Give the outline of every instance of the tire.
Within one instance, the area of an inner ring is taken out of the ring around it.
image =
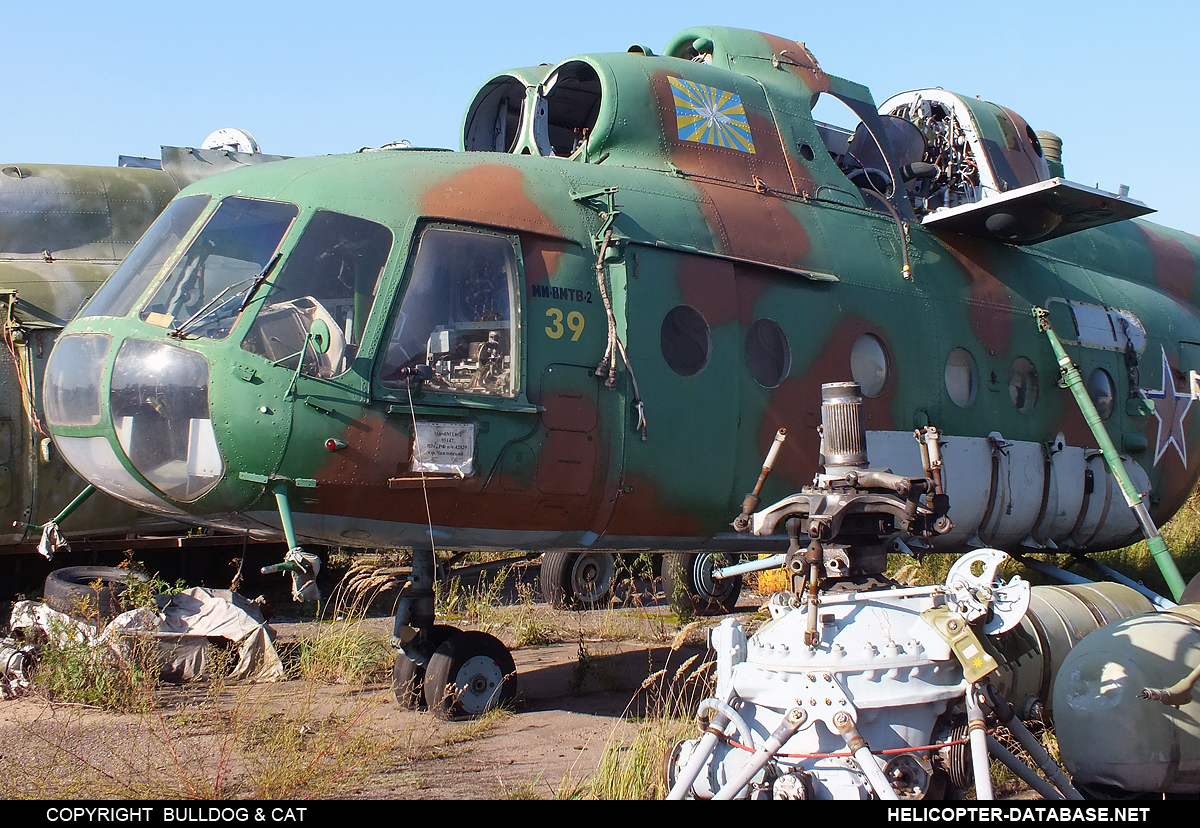
[[[574,552],[554,551],[543,554],[540,580],[544,600],[556,608],[563,609],[596,609],[608,606],[612,597],[616,580],[616,560],[613,554],[605,552]]]
[[[565,574],[569,563],[570,553],[559,551],[551,551],[543,554],[539,578],[543,600],[548,604],[557,609],[569,609],[569,602],[568,593],[565,587],[566,579]]]
[[[125,593],[129,579],[149,580],[146,575],[121,568],[94,566],[74,566],[52,571],[46,578],[43,593],[45,603],[53,609],[83,620],[108,621],[123,611],[121,596]],[[94,585],[99,582],[99,589]]]
[[[609,605],[617,582],[617,558],[610,552],[547,552],[541,559],[541,594],[548,604],[561,610],[599,610]]]
[[[711,552],[670,552],[665,554],[662,569],[662,583],[664,595],[670,603],[688,601],[696,615],[707,616],[731,613],[735,610],[742,586],[742,576],[715,581],[711,577],[711,570],[737,562],[738,556]]]
[[[425,705],[423,689],[426,669],[410,659],[403,651],[399,651],[396,656],[392,679],[393,691],[397,702],[402,708],[412,710],[423,709]],[[458,634],[459,630],[453,627],[444,625],[434,625],[428,634],[430,650],[434,650],[452,636]]]
[[[424,697],[429,710],[444,718],[479,715],[497,707],[510,703],[516,694],[517,680],[515,665],[511,655],[505,645],[493,636],[479,631],[458,632],[441,644],[431,657],[424,683]]]

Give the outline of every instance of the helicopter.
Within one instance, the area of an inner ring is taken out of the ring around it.
[[[913,430],[935,429],[949,520],[926,551],[960,552],[973,547],[1090,552],[1122,546],[1140,526],[1073,398],[1055,387],[1059,366],[1032,309],[1041,308],[1086,382],[1087,393],[1154,521],[1173,515],[1196,483],[1197,418],[1187,416],[1200,388],[1200,315],[1194,300],[1200,238],[1137,219],[1152,211],[1138,200],[1066,180],[1059,141],[1003,106],[933,88],[906,92],[877,105],[866,87],[826,72],[802,42],[734,28],[694,27],[672,37],[660,55],[643,46],[499,73],[480,87],[463,120],[461,152],[407,147],[274,163],[211,177],[182,190],[60,336],[45,371],[45,417],[60,453],[93,486],[151,513],[233,531],[284,534],[293,572],[309,567],[303,543],[414,548],[412,573],[395,610],[397,699],[447,712],[477,713],[515,693],[513,659],[498,638],[434,623],[433,586],[437,550],[516,549],[542,553],[542,590],[554,603],[601,606],[611,593],[616,553],[663,550],[664,590],[681,589],[706,613],[733,609],[741,578],[716,577],[729,562],[787,545],[784,534],[753,539],[729,526],[781,428],[804,434],[819,425],[821,384],[850,378],[861,387],[871,462],[919,478],[924,460]],[[778,499],[804,486],[821,464],[816,440],[788,440],[757,496]],[[851,130],[814,121],[812,110],[822,97],[841,101],[859,121]]]
[[[217,172],[284,157],[262,153],[255,138],[245,130],[227,128],[214,131],[197,147],[162,147],[159,159],[120,155],[116,167],[17,163],[0,165],[0,299],[3,303],[3,339],[8,353],[0,369],[3,406],[0,410],[0,527],[0,546],[7,554],[39,551],[48,558],[70,540],[96,540],[89,548],[103,547],[105,537],[120,537],[123,549],[133,542],[129,535],[179,533],[183,525],[141,512],[107,496],[98,496],[73,509],[73,519],[60,530],[54,520],[86,486],[56,452],[42,422],[41,377],[57,335],[82,304],[103,283],[167,204],[184,186]],[[55,522],[51,534],[42,528]]]

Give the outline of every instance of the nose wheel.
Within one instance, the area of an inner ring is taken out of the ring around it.
[[[393,688],[397,702],[404,708],[417,709],[423,701],[430,711],[447,718],[479,715],[511,701],[516,695],[517,679],[514,661],[506,646],[494,636],[478,631],[460,631],[453,627],[433,623],[435,615],[433,582],[435,558],[432,548],[413,550],[412,569],[396,606],[392,643],[398,650],[393,673]]]
[[[437,647],[429,661],[424,680],[424,697],[429,710],[443,717],[476,716],[508,703],[516,696],[517,679],[514,661],[506,646],[492,635],[477,631],[465,631],[452,635]]]
[[[426,667],[416,663],[402,651],[398,650],[393,671],[393,690],[397,703],[405,709],[415,710],[425,708],[424,683],[426,675]],[[453,627],[444,625],[433,625],[428,634],[426,647],[429,651],[433,651],[452,636],[459,634],[459,630]]]

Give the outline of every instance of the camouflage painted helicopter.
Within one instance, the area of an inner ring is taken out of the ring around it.
[[[160,159],[121,156],[115,168],[51,164],[8,164],[0,167],[0,300],[4,316],[2,334],[9,357],[0,366],[0,490],[0,545],[10,550],[27,550],[38,540],[36,529],[62,512],[85,486],[55,451],[42,424],[41,380],[46,360],[59,332],[88,296],[102,284],[179,190],[210,174],[281,157],[262,154],[252,136],[243,130],[224,129],[213,132],[198,148],[163,147]],[[93,537],[164,530],[161,516],[149,517],[119,501],[98,496],[74,511],[72,521],[63,528],[64,535]]]
[[[513,692],[512,659],[495,637],[433,625],[433,549],[506,548],[543,551],[542,586],[556,601],[596,605],[610,592],[614,551],[667,550],[666,581],[684,585],[703,609],[731,608],[739,580],[711,578],[716,561],[775,547],[729,528],[779,428],[801,433],[817,425],[821,383],[852,378],[863,388],[872,462],[920,477],[923,459],[913,429],[937,427],[953,528],[930,541],[946,552],[973,546],[1096,551],[1125,544],[1139,528],[1071,395],[1054,388],[1059,366],[1030,309],[1046,307],[1129,471],[1159,520],[1175,512],[1197,480],[1187,461],[1200,433],[1189,413],[1200,362],[1200,314],[1194,305],[1200,238],[1130,219],[1151,211],[1135,200],[1066,182],[1056,140],[1001,106],[928,88],[875,104],[867,88],[826,73],[802,43],[740,29],[686,29],[658,55],[643,47],[498,74],[481,88],[465,115],[462,152],[407,149],[282,162],[207,179],[182,191],[58,341],[46,373],[46,417],[61,453],[93,485],[151,512],[229,529],[283,532],[294,549],[304,541],[417,550],[396,618],[398,695],[476,711]],[[784,496],[810,481],[818,466],[816,439],[792,439],[780,451],[762,497]],[[811,108],[823,95],[842,101],[861,121],[853,131],[814,122]]]

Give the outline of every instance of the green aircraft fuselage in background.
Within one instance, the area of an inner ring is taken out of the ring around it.
[[[977,545],[1092,551],[1126,544],[1138,531],[1071,395],[1057,386],[1058,365],[1030,310],[1043,306],[1085,379],[1105,426],[1159,521],[1177,511],[1196,481],[1197,417],[1190,417],[1192,372],[1200,369],[1196,237],[1127,218],[1149,212],[1135,201],[1063,182],[1061,162],[1015,112],[934,89],[894,97],[878,111],[867,89],[823,72],[803,44],[750,31],[697,27],[677,36],[660,57],[641,48],[501,74],[483,87],[466,115],[463,153],[401,149],[279,162],[208,178],[185,189],[59,340],[46,375],[47,421],[69,463],[97,487],[151,512],[233,529],[279,531],[292,522],[298,539],[359,546],[507,547],[540,550],[764,548],[729,529],[779,427],[791,432],[763,494],[764,502],[796,491],[817,473],[820,384],[853,379],[863,386],[872,465],[922,475],[914,428],[940,428],[954,530],[935,541],[946,551]],[[863,122],[853,133],[813,122],[811,107],[820,94],[840,98]]]
[[[47,358],[62,328],[86,299],[102,284],[180,189],[213,172],[280,158],[256,153],[164,147],[161,161],[123,158],[120,167],[101,167],[47,164],[9,164],[0,166],[0,305],[7,356],[0,364],[0,434],[0,547],[37,540],[36,526],[57,516],[86,485],[54,450],[42,421],[42,379]],[[164,529],[166,524],[159,516],[139,516],[138,510],[106,497],[96,497],[82,505],[62,529],[68,535],[93,537]]]

